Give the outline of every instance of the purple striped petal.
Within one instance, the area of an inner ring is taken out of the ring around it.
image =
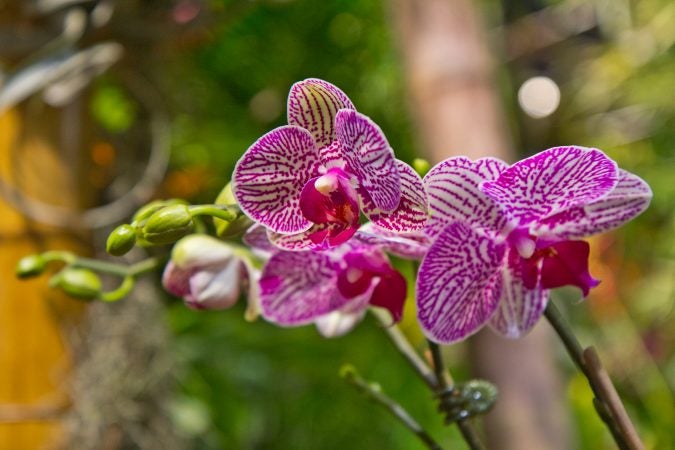
[[[500,275],[506,249],[505,245],[495,243],[491,238],[481,235],[462,222],[455,222],[447,227],[438,237],[421,264],[417,281],[417,295],[418,319],[426,336],[437,343],[452,343],[463,339],[475,332],[488,321],[497,308],[502,282]]]
[[[549,298],[549,290],[540,287],[540,283],[536,282],[537,287],[529,289],[525,286],[523,268],[520,257],[515,249],[511,249],[508,256],[509,263],[501,273],[502,283],[501,297],[497,311],[490,320],[490,327],[505,337],[514,339],[523,336],[535,325],[543,313]]]
[[[335,139],[334,123],[337,112],[341,109],[356,109],[345,93],[332,84],[319,79],[307,79],[296,83],[290,89],[287,105],[288,124],[299,126],[309,131],[319,148],[329,146]]]
[[[475,228],[486,228],[497,234],[506,224],[506,218],[496,204],[480,190],[480,186],[483,182],[497,179],[508,166],[505,162],[495,158],[484,158],[474,161],[464,157],[452,157],[438,164],[430,170],[423,180],[428,194],[431,216],[427,229],[428,234],[433,237],[437,236],[447,225],[456,221],[461,221]]]
[[[253,251],[262,255],[266,258],[279,251],[279,249],[271,243],[268,237],[268,230],[262,226],[257,224],[255,224],[247,229],[242,239],[243,243],[250,247]]]
[[[560,239],[576,239],[608,231],[618,227],[642,213],[649,205],[652,196],[652,192],[648,184],[636,175],[620,169],[618,185],[606,196],[583,206],[574,207],[539,221],[533,229],[534,234],[541,236],[556,237]]]
[[[260,281],[262,314],[266,319],[285,326],[293,326],[305,324],[313,321],[319,317],[341,308],[350,301],[342,297],[337,288],[337,275],[340,268],[340,262],[330,254],[325,252],[280,252],[272,257],[264,267]]]
[[[248,149],[236,165],[232,180],[232,190],[243,212],[257,222],[276,232],[283,233],[297,233],[308,229],[313,224],[302,215],[299,204],[301,191],[308,180],[318,175],[319,160],[318,151],[311,135],[303,128],[292,126],[284,126],[271,131],[263,136]]]
[[[396,161],[401,183],[401,199],[397,208],[391,213],[384,213],[376,207],[369,195],[364,189],[360,190],[362,202],[362,210],[369,219],[381,228],[399,232],[410,232],[422,229],[427,222],[429,215],[428,199],[424,185],[420,176],[407,164],[397,159]]]
[[[355,235],[355,239],[367,245],[373,246],[377,246],[387,252],[402,258],[418,260],[423,258],[430,246],[431,242],[427,235],[420,231],[407,233],[396,233],[388,230],[382,229],[370,222],[363,225]]]
[[[381,130],[374,122],[364,115],[352,110],[343,109],[337,113],[335,124],[337,140],[342,147],[348,163],[348,169],[357,177],[359,184],[369,195],[375,206],[384,212],[391,213],[397,208],[401,198],[401,182],[394,153]]]
[[[481,189],[501,207],[511,219],[522,225],[535,222],[575,206],[582,206],[606,196],[617,185],[618,175],[617,164],[599,150],[572,146],[551,148],[514,164],[502,172],[498,179],[484,183]]]
[[[268,237],[271,243],[280,249],[288,251],[320,250],[324,250],[338,246],[348,241],[358,231],[358,226],[350,226],[346,227],[342,224],[334,223],[324,223],[320,224],[315,224],[308,230],[300,233],[288,235],[268,231]]]

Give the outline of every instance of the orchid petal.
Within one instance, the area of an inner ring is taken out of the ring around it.
[[[268,230],[259,224],[255,224],[247,229],[242,239],[244,244],[250,247],[253,252],[260,255],[265,258],[266,258],[279,251],[279,249],[271,243],[268,237]]]
[[[164,270],[162,277],[162,284],[165,290],[176,297],[183,297],[189,294],[190,290],[189,280],[193,270],[179,267],[173,261],[169,261]]]
[[[299,126],[309,131],[320,149],[331,144],[335,139],[334,123],[337,112],[341,109],[356,109],[345,93],[332,84],[322,80],[310,78],[296,83],[290,89],[287,105],[288,124]]]
[[[599,281],[595,279],[590,275],[588,267],[588,261],[590,250],[590,245],[584,241],[562,241],[554,244],[548,248],[551,254],[542,258],[542,263],[540,273],[540,283],[543,288],[554,288],[569,285],[578,287],[582,291],[584,298],[588,295],[591,289],[599,284]]]
[[[193,234],[180,239],[176,244],[172,250],[171,257],[172,262],[181,267],[187,269],[222,263],[235,257],[234,252],[234,248],[230,245],[216,238],[203,234]]]
[[[481,190],[496,202],[516,225],[523,225],[539,221],[574,206],[582,206],[604,197],[614,189],[618,180],[617,164],[599,150],[572,146],[551,148],[514,164],[502,172],[497,180],[485,182],[482,186]]]
[[[369,222],[361,226],[355,237],[356,240],[365,244],[379,247],[387,252],[402,258],[417,260],[422,259],[427,252],[431,244],[430,239],[421,231],[406,233],[397,233],[377,227],[374,223]]]
[[[280,252],[272,257],[263,268],[262,276],[260,280],[262,313],[265,318],[284,326],[293,326],[305,324],[311,322],[317,318],[340,308],[350,301],[341,296],[337,288],[337,276],[340,266],[339,262],[326,252]]]
[[[273,245],[280,249],[293,252],[308,250],[324,250],[338,246],[348,241],[358,231],[358,224],[349,227],[339,223],[323,223],[314,225],[308,230],[300,233],[288,235],[268,231],[268,238]]]
[[[480,190],[480,186],[483,182],[497,179],[508,166],[505,162],[495,158],[484,158],[474,161],[464,157],[452,157],[434,166],[424,178],[424,183],[428,194],[431,214],[431,218],[427,227],[427,233],[432,237],[437,236],[447,225],[456,221],[461,221],[474,228],[485,228],[495,233],[499,232],[506,224],[506,219],[498,206]]]
[[[343,109],[337,113],[335,121],[336,138],[341,145],[348,163],[348,168],[357,177],[359,184],[369,195],[375,206],[384,212],[391,213],[397,208],[401,197],[401,183],[396,161],[393,152],[380,128],[368,117],[353,110]]]
[[[535,325],[543,313],[549,298],[549,290],[541,287],[535,279],[535,286],[532,290],[525,286],[523,268],[520,257],[516,251],[511,249],[508,256],[508,264],[501,273],[501,299],[496,312],[490,320],[490,327],[505,337],[513,339],[523,336]]]
[[[232,180],[232,190],[243,212],[257,222],[276,232],[289,234],[304,231],[311,227],[312,223],[302,215],[299,204],[302,190],[307,181],[318,174],[319,155],[311,134],[302,128],[293,126],[284,126],[271,131],[260,138],[248,149],[236,165]]]
[[[195,272],[190,278],[190,293],[185,298],[187,306],[196,309],[223,309],[228,308],[234,305],[238,299],[240,294],[240,281],[242,274],[242,264],[239,259],[233,258],[221,266],[209,267]]]
[[[367,309],[362,309],[361,311],[353,313],[346,313],[339,310],[329,313],[316,319],[315,322],[317,329],[322,336],[328,338],[333,338],[343,336],[354,328],[364,317]]]
[[[417,291],[418,319],[426,336],[435,342],[442,343],[452,343],[463,339],[475,332],[488,321],[497,308],[502,282],[500,274],[506,249],[505,245],[496,243],[493,239],[478,233],[465,223],[455,222],[447,227],[438,237],[423,260],[418,274]]]
[[[385,213],[375,206],[370,196],[365,190],[361,188],[362,209],[365,215],[379,227],[398,232],[409,232],[422,229],[428,220],[429,214],[428,200],[425,187],[420,176],[407,164],[397,159],[396,162],[401,182],[401,199],[397,208],[392,213]]]
[[[370,301],[371,305],[387,309],[391,315],[394,323],[400,322],[402,318],[405,301],[407,297],[407,281],[400,273],[390,267],[387,272],[380,275],[380,281],[375,288],[372,294]]]
[[[554,236],[560,239],[576,239],[608,231],[618,227],[642,213],[649,205],[652,195],[651,189],[645,181],[635,175],[620,169],[618,182],[616,186],[608,195],[583,206],[574,207],[539,221],[533,230],[534,234],[541,236]]]

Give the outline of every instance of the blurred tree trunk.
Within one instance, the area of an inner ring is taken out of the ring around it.
[[[493,65],[482,26],[470,0],[392,0],[392,13],[404,62],[413,117],[419,131],[420,146],[434,162],[460,153],[475,159],[485,156],[496,156],[508,161],[515,159],[493,77]],[[493,382],[500,388],[500,397],[494,410],[484,418],[488,447],[503,450],[541,449],[570,449],[567,414],[561,380],[556,370],[551,344],[551,334],[547,325],[538,327],[526,337],[517,341],[507,341],[486,330],[469,339],[468,345],[475,374]]]
[[[35,224],[24,217],[2,197],[0,200],[0,448],[22,450],[52,448],[61,444],[64,436],[60,420],[72,401],[68,396],[68,378],[72,365],[72,356],[64,332],[78,321],[84,311],[81,303],[63,297],[55,290],[47,288],[48,276],[22,282],[14,277],[14,269],[17,261],[27,254],[57,248],[86,253],[88,248],[73,230],[66,231]],[[0,115],[0,176],[5,184],[15,185],[19,181],[23,193],[56,205],[74,207],[79,203],[78,188],[72,162],[61,155],[50,135],[49,128],[64,125],[50,116],[41,116],[40,121],[29,125],[15,109]]]

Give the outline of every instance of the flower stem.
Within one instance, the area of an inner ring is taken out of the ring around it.
[[[422,359],[398,326],[390,324],[390,319],[387,313],[376,308],[372,308],[371,311],[382,325],[388,336],[396,348],[408,362],[422,380],[426,383],[430,390],[438,394],[448,390],[453,383],[452,379],[448,371],[444,369],[444,365],[438,347],[435,343],[429,342],[435,369],[430,368],[428,364]],[[456,421],[462,435],[471,450],[483,450],[484,448],[480,442],[475,431],[470,423],[465,419],[461,419]]]
[[[428,340],[428,344],[432,357],[434,372],[436,379],[436,391],[439,395],[451,388],[454,383],[448,371],[446,370],[439,345],[434,342]],[[484,450],[485,448],[481,442],[476,431],[468,419],[458,419],[456,422],[461,434],[471,450]]]
[[[593,403],[598,414],[608,428],[620,450],[644,450],[644,447],[607,372],[602,366],[596,351],[592,346],[584,349],[574,335],[571,328],[553,302],[549,301],[545,311],[545,316],[562,341],[569,355],[577,367],[586,377],[595,397]]]
[[[406,360],[419,376],[427,385],[431,390],[435,390],[437,382],[433,371],[417,352],[402,332],[398,326],[389,324],[390,319],[387,312],[379,308],[371,308],[371,311],[375,316],[383,327],[388,336],[398,351],[404,356]]]
[[[377,385],[368,382],[361,377],[352,366],[344,366],[341,371],[341,376],[348,382],[364,394],[368,399],[381,406],[386,410],[408,429],[412,432],[431,450],[442,450],[442,448],[422,427],[401,405],[382,392]]]
[[[75,257],[71,264],[75,267],[91,269],[100,272],[125,277],[129,276],[136,277],[153,270],[161,266],[165,259],[164,257],[152,257],[131,265],[122,264],[81,257]]]
[[[206,215],[218,218],[226,221],[231,222],[236,219],[238,215],[236,209],[232,207],[224,205],[194,205],[189,207],[190,213],[194,216],[202,215]]]

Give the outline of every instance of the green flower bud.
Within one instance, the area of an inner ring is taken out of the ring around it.
[[[42,255],[38,254],[24,256],[16,265],[16,273],[17,277],[22,278],[28,278],[37,276],[43,273],[46,267],[46,260]]]
[[[136,231],[130,224],[122,224],[113,230],[108,237],[106,244],[106,251],[110,254],[116,256],[122,256],[131,250],[135,244],[136,240]]]
[[[192,232],[194,227],[194,223],[187,206],[182,204],[177,204],[164,207],[157,211],[150,216],[142,229],[142,237],[149,242],[156,245],[169,244]]]
[[[420,158],[415,158],[412,163],[412,166],[417,173],[422,177],[424,177],[429,171],[431,167],[429,162],[427,160]]]
[[[102,290],[101,280],[95,273],[90,270],[81,268],[66,268],[54,277],[52,279],[50,284],[60,288],[67,294],[75,298],[86,300],[92,300],[96,298],[101,294]]]
[[[242,214],[234,220],[229,222],[218,218],[214,218],[214,224],[216,228],[216,234],[220,237],[232,237],[242,233],[254,223],[249,218]],[[232,191],[230,181],[219,194],[215,201],[215,205],[239,206]]]
[[[168,206],[180,204],[188,204],[184,200],[176,199],[172,199],[168,200],[156,200],[149,203],[140,208],[134,215],[131,222],[140,222],[147,219],[156,212],[161,209]]]

